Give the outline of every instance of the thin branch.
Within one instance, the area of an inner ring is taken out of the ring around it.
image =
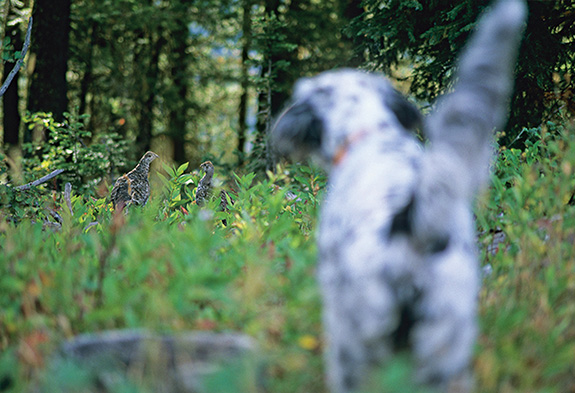
[[[28,50],[30,43],[31,32],[33,23],[33,19],[31,16],[29,19],[29,23],[24,44],[21,53],[20,58],[17,60],[16,65],[9,74],[4,83],[0,89],[0,97],[5,93],[14,77],[21,67],[23,63],[23,59],[24,59]]]
[[[71,215],[72,216],[73,216],[73,212],[71,200],[71,195],[72,187],[71,183],[67,182],[65,185],[65,187],[64,198],[68,208]]]
[[[73,215],[73,210],[71,200],[71,196],[72,186],[68,181],[65,185],[64,194],[64,199],[67,205],[67,207],[71,215],[72,217]],[[93,221],[83,228],[84,233],[86,231],[91,227],[99,224],[99,222],[97,221]]]
[[[96,307],[101,307],[104,301],[103,284],[106,274],[107,267],[109,259],[113,252],[115,247],[117,238],[116,231],[112,228],[110,240],[109,244],[107,246],[100,254],[98,262],[98,270],[97,287],[95,293],[95,303]],[[116,218],[123,219],[123,215],[120,213],[115,216],[113,221],[116,221]],[[112,222],[112,227],[114,227],[116,223]]]
[[[64,172],[64,169],[59,169],[55,170],[49,174],[41,178],[27,184],[16,187],[14,188],[23,191],[24,191],[41,184],[46,182],[51,179]]]
[[[85,232],[90,228],[92,227],[100,224],[99,221],[93,221],[91,222],[83,228],[83,232]]]
[[[10,11],[11,5],[11,1],[6,0],[8,1],[5,1],[3,13],[2,17],[2,21],[4,21],[2,25],[2,31],[0,35],[0,53],[3,53],[5,37],[6,37],[8,25],[8,16]],[[2,67],[2,74],[1,72],[2,76],[6,67]]]

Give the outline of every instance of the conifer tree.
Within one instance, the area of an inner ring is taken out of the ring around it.
[[[404,61],[412,65],[411,94],[425,103],[431,103],[442,92],[448,89],[456,54],[460,51],[480,14],[491,2],[487,0],[438,1],[390,0],[383,3],[378,0],[364,0],[365,12],[354,19],[345,32],[354,38],[356,53],[363,57],[367,68],[381,70],[389,74]],[[507,136],[503,143],[514,142],[522,127],[536,127],[558,111],[559,106],[575,114],[575,106],[571,104],[574,88],[573,74],[575,70],[575,3],[565,0],[528,1],[529,17],[516,71],[515,93],[511,105],[512,112],[507,128]]]

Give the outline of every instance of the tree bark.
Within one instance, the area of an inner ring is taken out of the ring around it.
[[[141,153],[150,150],[153,131],[153,126],[154,114],[153,112],[157,90],[157,85],[159,77],[159,60],[161,49],[164,44],[164,40],[161,36],[156,38],[152,33],[149,34],[143,33],[143,37],[148,37],[149,41],[148,45],[139,53],[135,56],[134,67],[136,76],[146,60],[148,60],[147,65],[143,73],[142,87],[141,94],[142,99],[139,104],[138,129],[138,133],[136,137],[136,146]]]
[[[238,111],[239,111],[238,122],[238,145],[237,149],[239,154],[238,157],[239,160],[238,165],[243,165],[245,154],[245,146],[247,138],[247,115],[249,96],[249,63],[249,52],[251,48],[252,36],[251,11],[252,5],[252,0],[244,0],[243,7],[243,13],[242,26],[243,40],[241,60],[241,92],[242,90]]]
[[[70,0],[35,0],[33,10],[34,23],[32,34],[32,49],[36,55],[36,63],[34,72],[31,78],[28,107],[31,112],[51,112],[57,121],[63,120],[63,114],[68,108],[66,73],[69,54],[70,8]]]
[[[19,71],[15,76],[2,98],[3,114],[4,144],[11,147],[19,146],[20,142],[19,131],[21,122],[21,118],[19,110],[19,105],[20,99],[18,91],[19,75]],[[23,44],[19,25],[7,26],[6,37],[10,37],[15,50],[20,50]],[[9,75],[16,65],[16,61],[5,64],[2,80],[3,84]]]
[[[340,6],[342,10],[342,15],[345,20],[349,22],[363,14],[364,10],[362,6],[362,0],[341,0]],[[357,68],[361,66],[364,60],[362,56],[355,54],[347,61],[345,65],[346,67]],[[342,40],[352,47],[354,39],[346,34],[342,34]]]
[[[171,88],[175,89],[177,99],[170,102],[170,106],[168,126],[168,134],[173,145],[173,159],[178,165],[188,161],[186,150],[187,141],[186,139],[187,129],[186,125],[187,121],[188,99],[188,82],[187,78],[188,62],[187,54],[188,40],[189,33],[186,22],[182,15],[182,20],[177,21],[178,26],[171,33],[171,47],[169,52],[172,84]]]
[[[84,74],[80,86],[80,95],[79,114],[85,114],[87,107],[87,98],[90,87],[93,77],[93,67],[94,49],[97,44],[98,30],[98,26],[97,22],[93,22],[90,28],[90,39],[87,57],[85,61],[85,65]]]
[[[273,157],[267,145],[267,134],[271,125],[272,120],[281,110],[289,97],[288,91],[283,88],[285,86],[291,86],[293,82],[294,78],[284,67],[277,67],[276,65],[284,61],[289,63],[293,60],[292,56],[284,50],[279,50],[272,44],[266,50],[262,64],[261,74],[262,78],[267,81],[267,86],[258,92],[258,120],[256,126],[256,134],[254,145],[260,150],[259,155],[260,164],[267,170],[273,170],[275,166],[275,157]],[[279,15],[280,1],[276,0],[265,0],[265,12],[269,15]]]

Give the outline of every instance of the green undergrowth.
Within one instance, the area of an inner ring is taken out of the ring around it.
[[[219,197],[202,210],[194,203],[194,187],[198,175],[186,173],[184,167],[169,169],[164,179],[165,185],[155,189],[149,203],[143,208],[130,207],[128,215],[113,215],[110,203],[72,194],[72,215],[61,196],[50,196],[50,207],[62,217],[61,230],[54,231],[46,228],[41,221],[24,220],[17,225],[4,221],[0,224],[2,252],[0,262],[0,380],[20,392],[31,379],[40,376],[50,353],[64,340],[80,333],[96,332],[108,329],[143,328],[165,333],[192,330],[237,331],[252,335],[261,347],[268,363],[268,378],[277,392],[308,391],[320,391],[322,384],[319,355],[320,339],[320,311],[314,276],[316,247],[312,232],[315,225],[318,194],[325,183],[324,177],[308,168],[293,169],[302,182],[295,183],[283,175],[270,175],[270,180],[254,182],[253,175],[236,176],[234,191],[229,193],[234,202],[226,213],[219,211]],[[286,197],[287,190],[296,193],[297,199]]]
[[[500,152],[492,187],[488,196],[478,205],[478,222],[484,231],[480,241],[484,247],[482,263],[490,263],[494,272],[484,279],[480,300],[480,318],[481,332],[476,353],[475,368],[480,392],[575,392],[575,197],[575,126],[561,127],[551,123],[537,130],[537,140],[528,143],[524,151],[503,148]],[[485,250],[493,240],[495,230],[501,230],[506,238],[492,254]]]
[[[153,174],[151,201],[144,208],[130,208],[128,215],[115,215],[106,200],[72,193],[72,214],[60,193],[42,195],[42,185],[34,195],[33,212],[20,214],[17,221],[9,219],[15,208],[3,209],[0,230],[0,390],[22,392],[32,380],[41,377],[51,354],[62,341],[83,333],[125,328],[143,328],[165,333],[193,330],[238,331],[254,337],[265,355],[267,390],[274,393],[327,392],[323,379],[321,309],[315,277],[317,215],[326,180],[317,170],[302,166],[283,168],[267,180],[256,180],[254,175],[229,176],[229,211],[219,211],[219,196],[201,210],[193,200],[199,174],[184,167],[165,167],[160,177]],[[479,319],[481,332],[476,348],[474,363],[477,392],[529,392],[562,393],[575,391],[575,209],[572,198],[575,187],[575,134],[570,127],[549,133],[539,128],[525,151],[501,148],[491,189],[478,203],[477,216],[482,265],[490,264],[493,272],[483,279]],[[389,391],[416,391],[409,377],[410,364],[398,358],[376,379],[375,386],[386,385]],[[55,230],[45,225],[50,209],[61,216],[61,229]],[[500,231],[506,238],[492,253],[486,250]],[[34,221],[29,214],[44,215]]]

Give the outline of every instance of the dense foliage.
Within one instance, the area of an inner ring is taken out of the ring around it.
[[[484,253],[484,261],[493,265],[493,274],[485,279],[480,301],[480,318],[482,329],[476,366],[483,391],[503,392],[546,391],[567,392],[575,390],[575,370],[568,360],[575,351],[575,308],[571,299],[575,296],[575,251],[573,244],[575,237],[575,142],[573,125],[566,127],[550,124],[532,131],[537,136],[525,151],[505,149],[501,151],[489,198],[479,205],[478,214],[480,226],[491,231],[484,231],[482,241],[485,247],[492,241],[497,227],[505,234],[506,240],[497,247],[494,254]]]
[[[53,0],[35,0],[33,11],[38,14],[27,67],[3,99],[3,148],[18,147],[33,137],[21,121],[25,110],[49,112],[60,122],[64,112],[90,114],[88,127],[95,134],[114,132],[130,143],[129,157],[134,160],[150,148],[180,164],[186,162],[196,165],[206,158],[222,164],[244,166],[261,172],[274,166],[265,150],[264,136],[272,119],[284,105],[297,78],[335,67],[356,66],[382,70],[405,82],[405,88],[425,106],[447,89],[455,59],[488,1],[433,1],[395,0],[384,2],[373,0],[289,0],[210,0],[192,1],[80,0],[58,10]],[[529,1],[530,14],[517,68],[516,92],[511,106],[513,110],[503,144],[514,140],[523,127],[535,127],[558,114],[573,113],[574,5],[569,0]],[[22,44],[22,37],[32,11],[31,2],[0,1],[4,8],[3,43],[4,76],[8,72]],[[57,24],[60,35],[69,32],[69,51],[61,39],[44,41],[46,24]],[[65,84],[60,80],[62,64],[67,65]],[[515,143],[521,146],[527,133]],[[45,21],[50,15],[60,22]],[[40,79],[47,86],[35,87]],[[58,66],[58,78],[51,76]],[[66,103],[68,109],[55,110]]]
[[[315,1],[301,0],[286,3],[269,0],[185,1],[88,0],[70,1],[35,0],[33,9],[29,2],[0,1],[8,17],[3,21],[6,38],[3,55],[8,60],[13,57],[15,43],[20,46],[30,13],[36,14],[31,47],[30,66],[21,75],[24,80],[15,92],[13,105],[4,108],[4,141],[20,148],[22,142],[30,142],[33,137],[20,120],[24,107],[36,112],[50,112],[60,122],[65,112],[91,115],[86,126],[95,134],[114,132],[130,143],[130,158],[137,159],[143,151],[151,149],[180,164],[187,161],[197,166],[202,160],[211,159],[222,164],[243,164],[254,144],[261,149],[269,120],[283,105],[296,78],[345,64],[351,53],[351,44],[340,32],[349,20],[344,0]],[[46,25],[56,24],[60,32],[69,32],[69,51],[62,40],[44,32]],[[68,102],[68,108],[61,111],[62,103]],[[53,15],[58,21],[46,20]],[[67,65],[67,70],[61,71],[62,64]],[[66,81],[57,79],[65,75]]]
[[[107,201],[72,192],[70,211],[61,193],[45,193],[45,186],[37,187],[36,199],[51,207],[63,218],[60,230],[52,231],[39,220],[24,219],[17,225],[6,221],[6,204],[0,224],[0,381],[17,392],[33,380],[42,380],[52,352],[61,341],[80,333],[119,328],[147,328],[164,333],[187,330],[240,331],[253,336],[262,346],[270,392],[323,392],[321,312],[314,274],[316,216],[326,182],[323,174],[303,165],[281,168],[267,180],[256,181],[254,174],[232,175],[234,203],[227,212],[220,211],[217,198],[203,211],[194,203],[194,191],[200,175],[185,164],[176,168],[164,164],[153,167],[151,200],[144,209],[132,209],[127,216],[114,217]],[[575,186],[575,128],[549,124],[544,127],[527,131],[537,140],[525,151],[501,147],[496,163],[492,189],[478,202],[477,214],[483,265],[491,264],[492,273],[485,276],[480,301],[481,333],[475,356],[478,392],[572,392],[575,372],[571,358],[575,350],[575,311],[572,300],[575,295],[575,207],[572,203]],[[409,383],[409,361],[400,359],[374,378],[372,391],[378,391],[381,381],[398,393]],[[61,369],[57,374],[64,383],[81,383]],[[504,233],[505,240],[492,248],[496,233]]]
[[[278,377],[278,391],[292,391],[295,382],[310,387],[321,387],[321,373],[302,375],[308,362],[318,369],[319,325],[318,304],[313,272],[315,246],[312,237],[318,194],[324,183],[323,177],[307,168],[294,169],[302,183],[292,181],[283,175],[264,182],[253,183],[253,175],[237,176],[234,197],[236,201],[228,212],[200,211],[192,201],[196,173],[185,173],[184,167],[167,169],[163,188],[156,178],[152,199],[145,209],[132,209],[127,217],[112,218],[109,203],[75,194],[71,196],[72,208],[70,213],[61,195],[48,196],[63,219],[61,232],[44,231],[41,223],[24,222],[17,226],[1,221],[0,292],[0,380],[9,377],[18,392],[32,376],[38,376],[47,360],[46,354],[61,340],[78,333],[117,328],[148,328],[159,331],[178,331],[186,329],[239,330],[257,337],[270,356],[270,373]],[[286,190],[298,193],[300,200],[285,199]],[[229,224],[223,227],[220,220],[225,217]],[[296,379],[284,378],[284,374],[293,375]],[[99,224],[87,225],[97,219]]]
[[[47,143],[32,142],[22,145],[26,153],[23,163],[23,173],[26,178],[32,180],[57,169],[63,169],[64,173],[58,178],[60,185],[69,181],[77,192],[87,196],[97,192],[97,186],[104,181],[112,182],[119,174],[125,172],[131,162],[126,159],[128,149],[127,142],[115,133],[101,133],[92,141],[92,133],[84,128],[84,122],[87,116],[77,118],[72,114],[64,113],[65,118],[62,123],[58,123],[53,120],[50,114],[42,113],[37,113],[25,118],[31,129],[36,129],[43,133],[49,133],[51,136]]]
[[[425,103],[432,103],[435,98],[449,87],[456,56],[462,49],[480,14],[491,1],[486,0],[442,1],[391,0],[383,3],[378,0],[363,0],[366,11],[356,18],[345,31],[356,40],[355,51],[364,58],[368,68],[382,70],[387,74],[395,74],[400,78],[408,78],[410,82],[410,93]],[[553,0],[549,1],[529,1],[529,16],[517,66],[515,93],[511,106],[511,114],[504,143],[508,143],[516,137],[523,127],[536,127],[561,109],[574,114],[575,110],[574,100],[575,46],[574,36],[575,16],[575,4],[571,1]],[[407,63],[409,68],[407,72],[400,72]]]
[[[118,328],[144,328],[167,333],[191,330],[238,331],[254,336],[264,353],[269,392],[326,392],[323,377],[321,311],[314,274],[316,254],[314,232],[326,180],[319,169],[300,165],[275,166],[266,151],[265,132],[288,97],[295,79],[337,66],[353,65],[390,72],[425,105],[447,88],[453,61],[487,1],[373,1],[337,0],[198,0],[74,0],[70,9],[70,50],[65,55],[68,110],[61,113],[27,112],[31,83],[42,40],[33,41],[30,57],[2,99],[3,124],[0,151],[0,391],[20,392],[52,375],[78,392],[81,382],[68,370],[52,370],[51,356],[61,342],[78,334]],[[476,213],[482,266],[486,267],[480,301],[481,334],[474,357],[478,392],[574,392],[575,314],[575,128],[568,118],[574,113],[573,82],[575,9],[571,1],[529,1],[530,17],[517,71],[517,90],[509,129],[501,133],[491,189],[479,199]],[[128,215],[115,215],[107,197],[115,177],[130,169],[149,147],[161,155],[152,165],[150,202],[142,209],[131,208]],[[0,1],[3,16],[1,33],[4,79],[20,53],[33,2]],[[203,210],[195,204],[195,190],[201,175],[196,165],[207,158],[215,162],[217,183],[229,192],[229,211],[221,211],[217,197]],[[417,391],[409,380],[410,359],[397,359],[370,382],[365,391],[379,392],[382,381],[392,392]],[[34,187],[20,187],[56,170],[65,170],[53,179]],[[52,0],[35,0],[38,5],[53,6]],[[63,189],[68,182],[72,191],[69,197]]]

